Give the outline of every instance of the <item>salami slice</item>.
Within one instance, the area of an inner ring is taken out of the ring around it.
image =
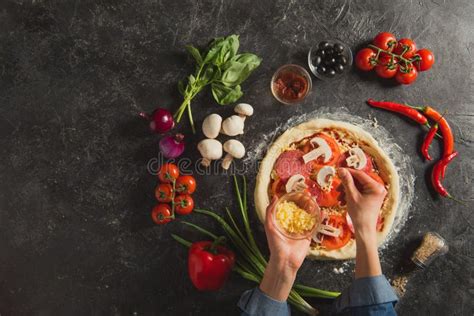
[[[304,154],[301,150],[290,150],[282,153],[277,160],[275,164],[274,170],[275,170],[278,176],[282,181],[286,181],[293,175],[297,174],[301,174],[305,176],[307,175],[307,170],[302,158]]]

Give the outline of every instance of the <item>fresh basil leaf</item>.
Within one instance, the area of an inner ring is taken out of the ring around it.
[[[188,80],[190,85],[194,84],[196,80],[196,77],[195,79],[194,74],[193,76],[192,74],[188,76]]]
[[[238,62],[233,62],[230,67],[226,70],[225,71],[222,76],[221,81],[224,85],[231,87],[238,85],[241,83],[249,76],[250,72],[248,67],[246,64]]]
[[[246,64],[249,66],[249,70],[252,71],[256,69],[261,63],[262,59],[255,55],[255,54],[248,53],[245,53],[237,55],[231,60]]]
[[[240,85],[231,88],[218,83],[214,83],[211,85],[212,89],[212,93],[215,100],[221,105],[226,105],[234,102],[238,100],[243,94]]]
[[[210,50],[210,54],[212,50],[212,58],[209,60],[215,65],[219,67],[223,66],[229,60],[236,55],[239,48],[239,35],[231,35],[219,41],[213,42],[212,48]],[[218,53],[213,53],[215,49]]]
[[[215,67],[214,72],[214,74],[211,81],[213,81],[220,80],[220,79],[222,75],[222,71],[219,69],[221,68]]]
[[[181,79],[178,83],[178,89],[179,93],[183,96],[185,95],[185,89],[184,84],[182,80]]]
[[[218,67],[212,65],[208,65],[204,70],[201,75],[200,80],[203,85],[205,85],[213,81],[217,74],[220,78],[220,71]]]
[[[187,45],[186,48],[187,50],[194,59],[199,66],[202,65],[203,61],[202,57],[198,49],[191,45]]]
[[[229,48],[230,56],[227,58],[231,58],[233,57],[237,54],[239,47],[240,44],[239,39],[239,35],[235,35],[235,34],[228,37],[227,36],[227,40],[229,43]]]
[[[209,46],[208,51],[205,58],[204,59],[203,63],[209,63],[214,61],[221,50],[224,40],[224,38],[217,38],[213,40]]]
[[[220,50],[216,56],[215,60],[213,62],[216,66],[220,67],[221,65],[225,64],[225,62],[231,58],[231,54],[230,49],[231,49],[229,41],[227,39],[222,42],[222,44]]]

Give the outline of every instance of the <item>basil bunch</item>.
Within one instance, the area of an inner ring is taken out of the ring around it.
[[[254,54],[248,53],[238,54],[239,44],[239,35],[232,35],[225,38],[217,38],[212,41],[208,48],[207,53],[203,54],[196,48],[190,45],[186,46],[187,50],[194,59],[196,63],[196,68],[195,73],[188,76],[186,87],[183,81],[178,82],[178,88],[184,99],[183,102],[174,115],[177,122],[180,122],[183,114],[187,109],[189,120],[194,134],[195,130],[191,109],[191,101],[206,85],[211,85],[212,94],[217,103],[224,105],[237,101],[243,94],[240,84],[247,79],[250,74],[260,65],[262,59]]]

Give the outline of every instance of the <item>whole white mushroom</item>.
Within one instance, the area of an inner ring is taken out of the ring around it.
[[[212,160],[216,160],[221,158],[223,154],[222,145],[220,142],[214,139],[204,139],[198,143],[197,147],[203,159],[201,163],[203,166],[208,167],[210,164]]]
[[[229,169],[230,166],[234,158],[239,159],[241,159],[245,154],[245,147],[240,141],[232,139],[227,141],[226,141],[223,146],[225,152],[227,153],[222,162],[222,166],[225,170]]]
[[[234,112],[238,114],[244,121],[246,117],[251,116],[253,115],[254,111],[253,107],[249,104],[245,103],[238,103],[234,108]]]
[[[212,139],[217,137],[221,129],[222,122],[222,118],[220,115],[216,114],[209,114],[204,120],[202,125],[202,129],[203,133],[207,138],[211,138]]]
[[[222,128],[221,132],[226,135],[231,136],[235,136],[241,134],[243,134],[244,128],[244,119],[238,115],[232,115],[224,120],[222,124]]]

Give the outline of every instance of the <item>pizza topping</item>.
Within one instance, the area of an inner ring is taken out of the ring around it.
[[[332,180],[332,184],[330,190],[326,191],[322,190],[320,186],[316,182],[309,179],[307,181],[309,191],[312,195],[316,197],[317,202],[319,206],[324,207],[332,207],[341,205],[342,195],[342,183],[339,177],[335,175]]]
[[[347,224],[345,216],[338,214],[331,214],[327,220],[325,224],[330,226],[339,230],[339,234],[336,236],[331,236],[326,234],[322,240],[321,245],[323,247],[327,250],[333,250],[341,248],[347,244],[350,241],[352,234]]]
[[[330,191],[331,189],[332,183],[336,172],[334,167],[330,166],[323,166],[319,171],[317,175],[317,182],[320,187],[325,191]]]
[[[380,214],[379,214],[377,219],[376,228],[377,231],[382,231],[384,226],[384,220]]]
[[[318,226],[317,234],[318,233],[325,235],[334,237],[338,237],[341,233],[340,229],[332,226],[328,224],[322,224]]]
[[[299,150],[290,150],[282,153],[276,162],[274,168],[278,177],[283,181],[287,180],[293,175],[297,174],[301,174],[306,175],[306,168],[301,157],[305,154]]]
[[[310,140],[310,144],[314,147],[317,147],[303,156],[303,159],[305,163],[307,163],[320,157],[324,157],[324,162],[327,163],[330,159],[332,156],[332,152],[330,147],[326,141],[326,140],[320,137],[315,137]]]
[[[270,190],[271,194],[270,198],[276,195],[278,197],[282,196],[285,192],[284,190],[285,190],[284,186],[285,186],[283,182],[280,178],[276,177],[273,182],[272,182]]]
[[[295,203],[291,201],[284,201],[279,203],[276,210],[276,218],[280,227],[284,229],[289,233],[294,233],[298,234],[306,232],[311,230],[314,226],[316,222],[316,218],[312,216],[308,212],[301,208]]]
[[[306,178],[302,175],[301,174],[298,174],[291,176],[286,184],[285,188],[287,193],[289,193],[295,191],[301,191],[307,188],[307,186],[305,182]]]
[[[352,233],[356,233],[355,232],[352,220],[348,212],[346,214],[346,221],[349,228]]]
[[[354,147],[349,150],[349,156],[346,160],[347,166],[358,170],[362,170],[367,164],[367,158],[365,154],[362,149],[358,147]]]

